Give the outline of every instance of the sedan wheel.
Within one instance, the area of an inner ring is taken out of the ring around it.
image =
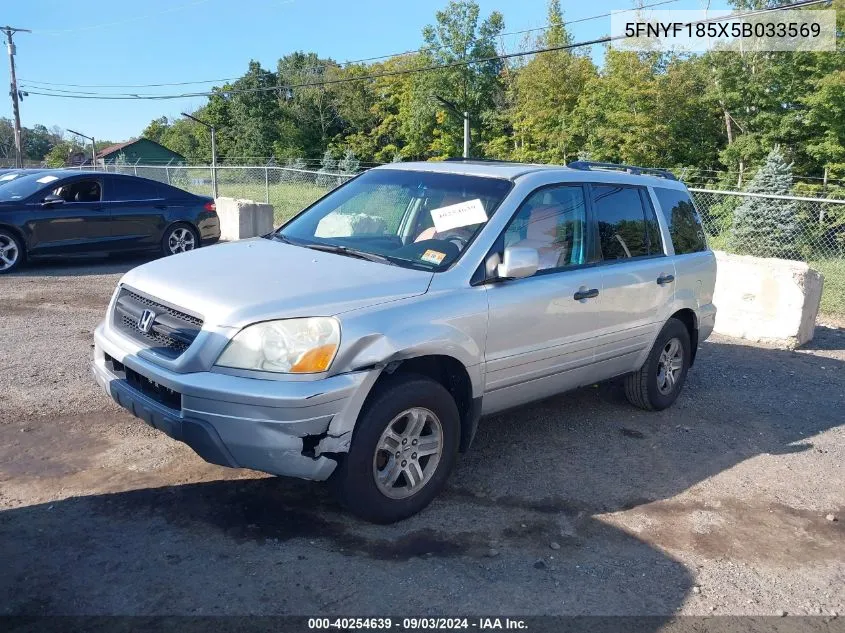
[[[166,238],[165,243],[167,254],[176,254],[186,252],[193,250],[197,247],[197,239],[195,233],[190,228],[182,226],[177,226],[170,230]]]
[[[0,232],[0,273],[9,272],[18,266],[22,258],[22,249],[15,238],[4,232]]]

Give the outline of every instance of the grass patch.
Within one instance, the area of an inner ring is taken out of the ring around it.
[[[845,257],[836,259],[827,259],[811,261],[809,265],[824,275],[824,284],[820,310],[822,314],[841,318],[845,317]]]

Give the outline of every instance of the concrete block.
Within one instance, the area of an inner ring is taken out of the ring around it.
[[[803,262],[771,258],[735,255],[717,251],[717,278],[713,302],[717,309],[714,331],[721,334],[792,348],[812,340],[823,287],[823,275]]]
[[[236,199],[225,197],[219,197],[215,201],[221,227],[221,240],[232,241],[264,235],[272,231],[274,227],[274,209],[271,205],[244,199]]]

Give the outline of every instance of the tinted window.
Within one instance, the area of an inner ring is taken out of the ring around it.
[[[562,186],[543,189],[531,195],[523,204],[504,233],[504,247],[513,246],[523,246],[537,249],[540,264],[538,270],[545,270],[586,263],[586,205],[583,190],[580,186]]]
[[[602,256],[604,260],[615,260],[649,255],[645,216],[642,201],[637,188],[612,185],[592,185],[592,199],[597,225]]]
[[[84,203],[99,202],[102,198],[102,193],[100,181],[93,179],[87,180],[78,180],[61,186],[55,189],[53,193],[68,202],[73,203],[73,202]]]
[[[707,249],[705,234],[699,216],[689,195],[686,191],[669,189],[655,188],[656,195],[669,225],[669,230],[676,254],[680,254],[703,251]]]
[[[109,180],[106,194],[109,201],[124,201],[147,200],[160,198],[159,188],[157,183],[143,179],[123,178],[113,178]]]

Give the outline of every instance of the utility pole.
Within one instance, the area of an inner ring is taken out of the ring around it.
[[[183,112],[182,115],[204,126],[210,130],[212,159],[212,196],[215,200],[218,196],[217,183],[217,167],[216,144],[216,127],[205,122],[189,114]]]
[[[442,104],[455,115],[463,118],[463,158],[469,158],[471,141],[470,134],[470,123],[469,112],[465,111],[461,111],[458,105],[435,94],[434,98]]]
[[[12,100],[14,123],[15,150],[16,154],[15,163],[16,167],[23,167],[22,154],[22,146],[21,129],[19,105],[19,94],[17,86],[16,73],[14,57],[16,52],[13,40],[13,35],[18,32],[31,32],[30,30],[6,26],[1,29],[6,34],[7,42],[7,49],[10,65],[10,93]]]

